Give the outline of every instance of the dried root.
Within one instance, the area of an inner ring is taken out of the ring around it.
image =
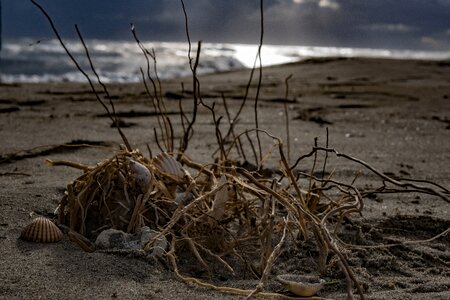
[[[85,173],[69,185],[59,207],[59,221],[68,226],[74,236],[85,245],[91,245],[80,236],[93,240],[104,229],[112,228],[135,234],[145,225],[158,232],[146,244],[143,250],[150,252],[157,241],[164,237],[172,245],[165,254],[177,276],[187,282],[192,282],[219,290],[248,296],[269,294],[274,297],[274,293],[265,293],[264,288],[278,257],[288,240],[290,246],[300,245],[298,241],[314,240],[320,253],[317,259],[318,273],[326,272],[335,261],[327,259],[333,254],[338,260],[337,265],[345,275],[348,295],[352,296],[353,288],[363,299],[363,294],[357,279],[347,261],[344,249],[351,249],[350,245],[344,244],[338,237],[343,220],[355,213],[360,213],[363,207],[363,195],[355,186],[330,179],[321,179],[309,174],[302,173],[289,166],[284,158],[281,141],[273,137],[277,141],[281,163],[280,171],[272,178],[261,177],[258,173],[247,170],[229,161],[217,161],[213,164],[203,165],[193,161],[183,154],[178,155],[179,160],[164,152],[149,160],[138,151],[121,150],[112,157],[95,166],[82,166],[66,162],[57,163],[82,169]],[[225,270],[233,277],[256,275],[260,280],[254,291],[214,286],[197,278],[181,275],[179,261],[193,258],[205,275],[212,280]],[[382,179],[393,184],[398,182],[383,175]],[[308,187],[305,191],[300,186],[305,177]],[[433,189],[427,186],[423,193],[433,193]],[[442,196],[446,191],[437,191],[434,195]],[[332,151],[316,147],[313,151]],[[414,185],[414,191],[420,190],[420,186]],[[272,246],[277,239],[277,246]]]

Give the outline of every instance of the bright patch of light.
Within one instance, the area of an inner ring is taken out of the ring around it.
[[[340,6],[338,2],[335,1],[337,0],[293,0],[294,3],[299,4],[307,3],[307,2],[311,3],[315,3],[318,7],[323,8],[331,9],[336,10],[340,8]]]
[[[414,27],[399,23],[389,24],[391,23],[382,23],[380,24],[373,24],[369,26],[365,27],[368,29],[374,31],[394,32],[400,32],[404,33],[413,31],[417,28]]]
[[[320,0],[318,4],[319,6],[319,7],[332,9],[335,10],[339,9],[339,3],[338,3],[333,0]]]

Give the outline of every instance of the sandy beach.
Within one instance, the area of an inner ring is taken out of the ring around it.
[[[45,160],[64,160],[93,165],[114,155],[123,141],[86,83],[0,84],[0,299],[235,299],[240,297],[180,282],[165,264],[136,257],[98,252],[86,253],[66,237],[60,242],[53,244],[30,243],[19,239],[22,228],[36,215],[51,217],[69,183],[82,174],[81,170],[65,167],[50,167]],[[264,68],[258,105],[259,127],[287,142],[285,104],[288,112],[291,161],[311,151],[315,137],[320,145],[325,145],[327,130],[329,147],[362,160],[392,178],[410,178],[431,181],[449,190],[450,184],[450,62],[351,58],[328,58]],[[368,299],[450,299],[450,238],[448,234],[428,242],[404,244],[400,246],[359,250],[347,249],[345,254]],[[350,242],[360,243],[358,236],[370,244],[389,244],[430,239],[450,228],[450,203],[438,196],[410,192],[381,194],[365,198],[362,215],[354,215],[346,236]],[[152,129],[158,125],[155,113],[142,84],[109,84],[108,88],[111,94],[125,134],[133,148],[148,154],[147,145],[154,155],[159,152]],[[225,116],[223,97],[230,112],[236,113],[241,103],[250,73],[249,69],[201,76],[201,96],[207,104],[215,102],[218,116]],[[198,111],[198,117],[187,153],[193,159],[204,164],[212,162],[217,145],[211,114],[204,107]],[[180,138],[179,102],[188,116],[192,113],[192,82],[191,77],[162,82],[162,92],[175,129],[175,138]],[[361,189],[376,186],[380,179],[368,174],[359,165],[334,157],[329,166],[337,179],[350,183],[361,172],[354,184]],[[314,254],[305,250],[281,255],[273,273],[314,271],[314,265],[290,264],[290,255],[302,257]],[[319,297],[334,299],[346,299],[345,278],[340,278],[331,270],[324,277],[334,281],[320,292]],[[257,82],[257,71],[250,89],[247,106],[243,110],[236,128],[241,131],[255,127],[253,107]],[[226,277],[221,279],[221,285],[253,289],[258,280]],[[284,293],[279,284],[270,278],[269,291]],[[267,161],[268,167],[277,168],[277,157]],[[264,150],[271,146],[271,140],[263,140]],[[289,76],[288,87],[286,99],[286,80]],[[310,166],[302,166],[305,172]]]

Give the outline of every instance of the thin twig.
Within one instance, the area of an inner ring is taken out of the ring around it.
[[[290,74],[289,76],[285,78],[285,93],[284,110],[285,119],[286,137],[287,157],[288,162],[290,163],[291,159],[291,154],[290,149],[291,151],[290,140],[290,135],[289,116],[287,104],[288,100],[289,88],[289,81],[293,76],[293,74]]]
[[[284,219],[283,233],[281,238],[279,242],[274,248],[267,261],[266,266],[263,272],[263,274],[257,286],[253,292],[252,293],[248,295],[247,299],[249,299],[253,296],[261,292],[266,284],[271,271],[276,259],[279,255],[280,254],[286,237],[287,227],[287,219]]]
[[[260,39],[258,47],[258,51],[257,55],[259,62],[259,70],[258,83],[254,103],[255,128],[259,130],[258,111],[258,103],[261,86],[262,80],[262,66],[261,49],[263,44],[264,30],[264,11],[263,0],[260,0]],[[262,150],[261,141],[259,135],[259,131],[256,131],[256,136],[258,144],[259,154],[259,159],[262,160]],[[263,168],[260,164],[262,162],[257,162],[258,168]]]
[[[407,182],[398,181],[384,174],[373,167],[367,163],[359,159],[353,157],[344,153],[340,153],[334,149],[320,147],[316,147],[315,150],[319,150],[334,153],[338,157],[343,157],[357,163],[362,165],[384,180],[398,186],[403,187],[411,187],[417,189],[426,191],[438,196],[444,200],[450,203],[450,197],[446,196],[443,192],[437,190],[430,187],[422,186]]]
[[[53,31],[61,45],[64,49],[66,53],[75,65],[78,70],[82,73],[87,80],[97,100],[103,107],[106,111],[109,117],[114,124],[116,124],[115,128],[116,127],[125,145],[130,152],[132,149],[125,135],[117,124],[116,125],[117,116],[111,113],[109,109],[100,97],[94,86],[90,77],[81,67],[78,62],[71,53],[66,46],[58,32],[50,16],[43,7],[34,0],[30,0],[44,15],[47,19]]]

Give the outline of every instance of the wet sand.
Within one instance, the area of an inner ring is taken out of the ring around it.
[[[57,244],[35,244],[18,239],[22,228],[30,221],[30,216],[42,215],[51,216],[69,183],[81,174],[79,170],[63,167],[49,167],[45,160],[67,160],[93,165],[113,155],[122,142],[119,135],[86,84],[62,83],[0,85],[0,257],[0,299],[44,298],[83,299],[87,298],[148,299],[236,299],[237,296],[217,292],[180,282],[162,263],[145,261],[140,258],[99,253],[86,253],[66,238]],[[259,126],[286,141],[284,103],[287,103],[290,131],[291,161],[313,149],[316,136],[320,145],[325,145],[327,127],[329,146],[340,152],[359,158],[392,177],[426,179],[450,189],[450,62],[335,58],[314,60],[264,69],[258,105]],[[366,291],[366,299],[450,299],[450,239],[448,235],[427,243],[409,244],[396,247],[348,252],[349,263]],[[357,236],[374,243],[392,243],[428,239],[450,228],[450,203],[438,197],[414,193],[394,193],[364,199],[365,207],[362,216],[355,216],[353,226],[359,230]],[[147,143],[154,154],[159,152],[152,130],[157,124],[153,109],[142,84],[115,84],[108,87],[123,125],[123,130],[133,147],[147,154]],[[231,113],[237,113],[249,76],[249,69],[204,76],[200,78],[202,99],[208,103],[216,102],[217,114],[225,115],[223,96]],[[194,135],[187,152],[196,162],[209,163],[217,147],[210,112],[200,108]],[[177,137],[180,137],[179,99],[189,117],[192,110],[192,84],[190,78],[163,82],[163,91]],[[255,128],[254,117],[255,78],[250,90],[248,102],[242,113],[237,126],[238,131]],[[344,160],[335,159],[329,163],[336,177],[351,182],[361,167]],[[338,284],[327,286],[319,295],[326,298],[346,299],[345,282],[344,277]],[[286,270],[300,272],[315,266],[289,265],[289,258],[281,258],[275,272]],[[227,278],[222,285],[252,288],[257,284],[256,280]],[[376,184],[375,178],[362,176],[354,183],[362,188]],[[277,165],[276,158],[267,163],[274,169]],[[288,96],[286,101],[286,78],[292,75],[288,82]],[[263,141],[264,147],[269,147],[271,142]]]

